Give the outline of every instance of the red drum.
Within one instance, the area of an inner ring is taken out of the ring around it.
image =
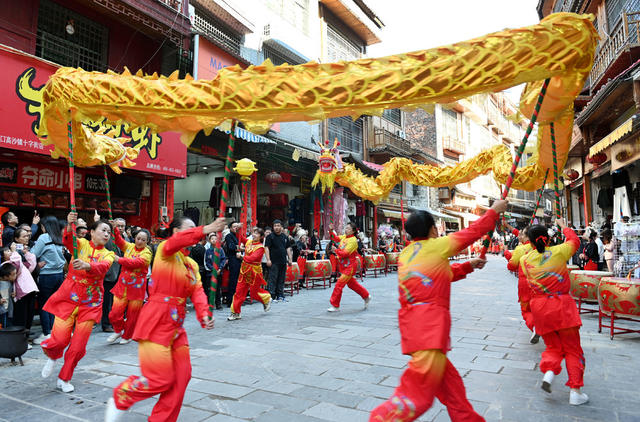
[[[373,272],[375,277],[377,277],[378,272],[386,274],[386,262],[385,255],[381,254],[375,254],[373,255],[367,255],[364,257],[365,261],[365,273]]]
[[[330,260],[307,260],[305,269],[306,279],[306,288],[315,287],[321,283],[324,289],[326,283],[330,288],[332,270],[332,266]]]
[[[640,280],[615,277],[602,277],[598,290],[598,301],[600,309],[599,316],[599,333],[603,327],[610,328],[610,337],[612,340],[615,334],[632,333],[640,333],[640,330],[635,330],[624,327],[615,326],[615,320],[622,320],[640,322]],[[603,315],[610,316],[610,325],[603,324],[602,320]]]
[[[597,309],[583,309],[583,303],[588,303],[593,304],[598,303],[598,288],[600,281],[603,277],[612,277],[614,273],[599,271],[573,270],[569,272],[569,275],[571,283],[570,294],[577,302],[579,311],[581,313],[590,313],[597,312]]]

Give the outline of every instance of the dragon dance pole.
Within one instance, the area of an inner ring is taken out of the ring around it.
[[[76,212],[75,189],[75,173],[74,169],[73,146],[73,142],[72,123],[70,118],[68,124],[68,144],[69,166],[69,179],[70,201],[70,206],[71,212]],[[73,255],[74,259],[78,259],[78,251],[76,233],[76,228],[75,223],[72,223],[72,233],[73,251]]]
[[[229,194],[229,181],[231,173],[235,141],[235,129],[237,123],[235,119],[232,122],[225,165],[221,198],[220,199],[220,211],[219,216],[224,218],[226,211]],[[217,277],[220,267],[220,253],[222,241],[221,236],[221,232],[218,232],[217,237],[214,254],[214,264],[213,273]],[[211,301],[211,297],[215,298],[215,290],[213,287],[214,278],[212,274],[212,288],[210,292],[210,306],[212,305]]]
[[[402,196],[400,201],[401,209],[401,218],[402,232],[401,241],[403,245],[404,246],[406,242],[405,231],[405,226],[404,209],[404,205]]]
[[[544,192],[544,188],[549,173],[549,169],[547,169],[540,192],[537,199],[533,213],[531,218],[531,222],[536,216],[536,214],[540,204],[540,202]]]
[[[537,120],[538,114],[542,104],[549,83],[549,79],[545,79],[542,85],[534,110],[532,117],[528,126],[526,132],[518,149],[503,191],[501,197],[503,201],[507,196],[512,183],[514,179],[516,170],[527,143],[528,139]],[[480,254],[480,258],[485,259],[487,251],[493,235],[493,230],[488,234],[488,238],[483,241],[483,247]]]
[[[552,145],[553,160],[554,178],[555,204],[556,217],[557,219],[561,218],[560,195],[558,183],[558,172],[557,155],[555,133],[554,125],[553,121],[550,125],[550,130]],[[585,216],[585,222],[586,220],[586,214]],[[585,202],[586,204],[586,197]]]
[[[105,185],[106,191],[106,195],[108,207],[109,220],[113,220],[112,207],[110,192],[110,185],[106,166],[103,166],[104,172]]]

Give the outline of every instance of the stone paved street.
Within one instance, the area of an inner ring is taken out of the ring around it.
[[[242,321],[226,322],[227,310],[216,313],[216,329],[210,332],[200,329],[192,311],[187,318],[186,326],[190,338],[193,373],[180,417],[180,421],[238,422],[242,421],[277,422],[366,421],[370,410],[390,396],[408,359],[400,353],[396,313],[398,306],[394,273],[386,277],[366,279],[365,286],[374,294],[370,310],[362,311],[362,300],[347,288],[343,297],[342,310],[334,315],[326,313],[330,290],[304,291],[283,303],[276,303],[267,315],[258,304],[244,307]],[[586,357],[585,391],[590,395],[591,403],[578,407],[569,406],[565,371],[555,380],[553,393],[549,396],[541,390],[538,363],[543,344],[529,345],[529,334],[520,317],[516,296],[516,278],[507,271],[503,258],[491,257],[487,268],[454,285],[452,292],[453,331],[450,358],[463,376],[468,394],[475,408],[489,421],[592,421],[621,422],[640,421],[638,402],[640,367],[640,335],[619,336],[610,342],[608,335],[597,333],[597,316],[584,315],[581,335]],[[25,355],[25,366],[8,366],[4,360],[0,368],[0,420],[17,421],[34,420],[53,421],[100,421],[111,389],[127,375],[137,373],[137,348],[135,343],[123,346],[105,344],[107,334],[95,329],[87,354],[77,369],[73,381],[77,391],[69,395],[55,391],[55,377],[45,380],[40,377],[44,356],[37,345]],[[144,422],[156,400],[136,404],[123,420]],[[446,410],[437,402],[419,421],[449,421]]]

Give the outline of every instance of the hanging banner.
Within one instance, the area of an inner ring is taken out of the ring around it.
[[[0,121],[0,148],[6,148],[28,152],[49,155],[53,147],[41,144],[36,135],[40,123],[42,111],[42,88],[49,77],[58,69],[56,65],[7,47],[0,45],[0,67],[2,71],[0,78],[0,97],[2,101],[0,108],[3,117]],[[133,170],[143,171],[177,177],[186,177],[186,146],[180,141],[178,133],[172,132],[155,133],[146,128],[130,130],[126,124],[116,126],[121,136],[132,138],[129,146],[139,146],[141,150]],[[95,130],[106,125],[104,121],[87,121],[87,125]]]

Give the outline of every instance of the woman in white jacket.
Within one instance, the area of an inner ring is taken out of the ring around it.
[[[37,267],[36,256],[29,251],[28,245],[30,238],[29,232],[23,228],[20,228],[15,231],[14,238],[14,242],[11,246],[12,253],[10,259],[17,269],[17,278],[15,284],[15,296],[13,324],[16,326],[23,326],[28,330],[30,330],[35,312],[36,297],[38,290],[37,286],[33,278],[32,273]]]

